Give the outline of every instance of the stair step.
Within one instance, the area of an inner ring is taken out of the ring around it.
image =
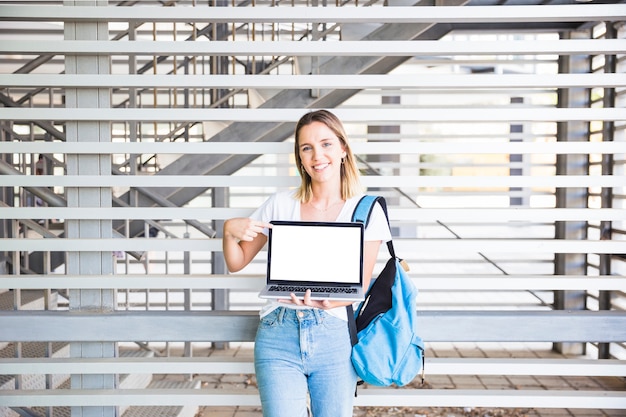
[[[39,342],[26,342],[21,344],[21,356],[25,358],[33,358],[46,357],[47,343]],[[21,382],[22,389],[45,389],[46,385],[46,379],[45,375],[39,374],[23,374]],[[55,342],[50,345],[52,352],[51,356],[55,358],[65,358],[69,357],[69,344],[60,342]],[[10,343],[0,349],[0,358],[16,358],[16,344]],[[0,375],[0,389],[14,389],[15,385],[15,379],[13,375]],[[70,375],[53,374],[51,378],[52,388],[59,388]],[[0,417],[4,416],[0,410]]]
[[[194,417],[197,407],[190,406],[186,407],[138,407],[122,406],[119,413],[125,415],[133,408],[139,408],[158,409],[159,414],[144,414],[159,417]],[[119,379],[119,387],[123,389],[144,389],[152,387],[152,374],[120,374]],[[21,343],[21,356],[27,358],[37,358],[46,357],[47,344],[40,342]],[[23,374],[22,379],[22,389],[45,389],[46,384],[45,375],[41,374]],[[66,358],[70,356],[70,343],[56,342],[51,344],[52,350],[52,357]],[[52,374],[53,389],[70,389],[70,374]],[[120,357],[154,357],[154,352],[136,349],[122,349],[119,353]],[[13,375],[0,375],[0,390],[15,390],[15,380]],[[14,358],[16,345],[11,343],[4,347],[0,347],[0,358]],[[53,407],[53,417],[71,417],[71,407]],[[0,417],[19,417],[18,412],[6,407],[0,407]],[[45,417],[47,413],[47,407],[33,407],[29,410],[35,415]],[[197,388],[193,385],[181,385],[182,388]],[[160,388],[171,388],[179,386],[164,385]],[[193,414],[188,413],[193,408]],[[163,409],[168,411],[159,411]]]
[[[21,304],[20,309],[25,310],[44,310],[45,308],[44,290],[23,290],[20,291]],[[0,310],[5,310],[9,311],[14,309],[14,293],[12,290],[0,293]],[[52,291],[48,309],[55,310],[57,306],[57,293]]]
[[[198,411],[198,406],[145,406],[129,407],[127,411],[122,414],[122,417],[194,417]],[[157,381],[153,381],[148,388],[161,389],[199,389],[201,386],[201,381],[197,380],[191,381],[174,381],[161,380]]]

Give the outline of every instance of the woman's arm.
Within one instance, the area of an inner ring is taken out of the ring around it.
[[[373,272],[377,259],[381,241],[364,241],[364,262],[363,266],[364,288],[365,293],[368,290],[371,282]]]
[[[237,272],[246,267],[266,243],[267,238],[262,232],[264,228],[271,228],[271,224],[247,218],[235,218],[225,221],[223,231],[223,253],[227,267],[230,272]]]

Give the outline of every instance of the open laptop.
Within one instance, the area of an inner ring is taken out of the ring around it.
[[[267,261],[267,284],[258,296],[264,298],[289,299],[291,293],[302,299],[306,290],[311,289],[311,299],[323,299],[357,301],[364,300],[363,285],[363,223],[321,222],[283,221],[271,221],[273,226],[269,231],[269,237]]]

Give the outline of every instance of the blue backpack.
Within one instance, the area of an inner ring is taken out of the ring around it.
[[[402,265],[403,261],[396,257],[392,241],[387,242],[390,258],[378,277],[372,283],[357,311],[353,312],[352,306],[347,306],[350,332],[352,340],[352,362],[358,376],[366,383],[379,386],[389,386],[393,384],[403,386],[410,382],[421,372],[422,384],[424,379],[424,349],[422,340],[417,334],[417,309],[416,298],[418,292]],[[352,221],[361,222],[367,226],[371,212],[376,202],[380,203],[389,224],[386,203],[383,197],[366,195],[359,202],[353,213]]]

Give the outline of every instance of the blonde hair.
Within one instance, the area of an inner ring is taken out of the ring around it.
[[[362,192],[362,188],[360,182],[360,174],[357,166],[355,157],[349,145],[343,125],[336,115],[326,110],[316,110],[308,113],[302,116],[298,122],[295,129],[295,143],[294,150],[296,166],[302,179],[299,188],[296,192],[296,197],[303,203],[308,202],[312,196],[312,183],[311,178],[303,168],[301,159],[299,153],[300,131],[303,127],[315,122],[319,122],[325,124],[337,137],[340,141],[346,153],[341,166],[341,195],[342,199],[346,200]]]

